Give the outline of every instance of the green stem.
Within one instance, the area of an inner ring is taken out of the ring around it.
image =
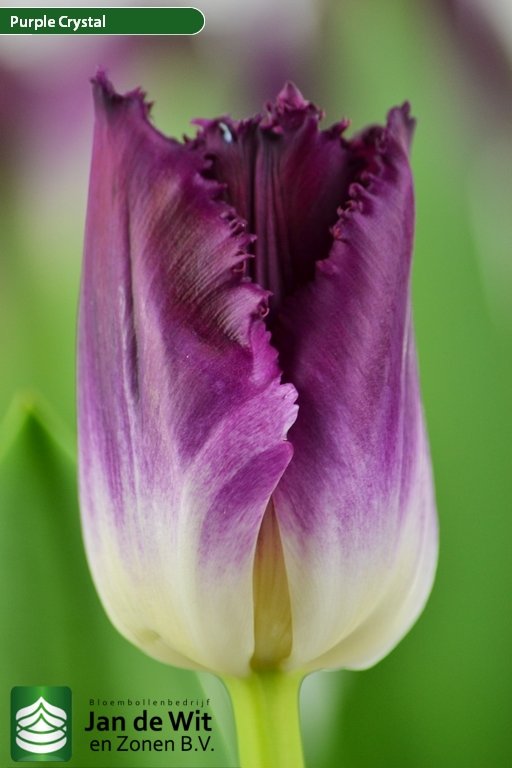
[[[239,753],[241,768],[303,768],[304,764],[302,750],[299,716],[299,693],[303,675],[285,673],[274,671],[253,672],[248,678],[223,678],[230,693],[234,710],[238,736]]]

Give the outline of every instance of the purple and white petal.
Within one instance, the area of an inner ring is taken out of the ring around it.
[[[317,263],[315,279],[284,302],[273,333],[285,379],[293,382],[298,391],[299,416],[289,435],[295,454],[272,496],[279,522],[287,571],[293,622],[293,648],[287,666],[311,669],[327,666],[361,668],[376,662],[403,636],[420,612],[431,588],[437,556],[437,529],[429,460],[418,382],[410,308],[410,267],[413,243],[414,207],[408,148],[413,125],[406,107],[391,111],[386,129],[371,129],[351,141],[350,152],[365,163],[350,190],[333,233],[335,238],[328,258]]]
[[[86,546],[96,585],[111,618],[121,632],[149,653],[169,663],[239,675],[247,674],[254,644],[253,623],[252,569],[258,532],[270,497],[293,452],[285,436],[296,415],[294,387],[280,384],[280,371],[262,319],[268,294],[242,277],[238,265],[246,259],[250,239],[240,218],[220,198],[219,184],[203,178],[203,156],[159,134],[148,122],[148,108],[139,92],[118,96],[102,75],[95,82],[96,122],[87,223],[79,325],[79,397],[80,487]]]

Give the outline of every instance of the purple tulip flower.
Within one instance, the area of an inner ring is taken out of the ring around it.
[[[376,662],[400,640],[421,612],[431,588],[437,556],[437,527],[429,454],[419,390],[409,295],[414,209],[408,150],[414,123],[407,105],[391,110],[385,127],[372,127],[346,140],[344,122],[320,132],[321,113],[288,83],[264,115],[237,122],[227,117],[201,122],[198,137],[181,144],[160,134],[148,120],[149,108],[140,91],[119,96],[102,74],[94,82],[96,118],[79,319],[79,435],[81,503],[87,552],[95,582],[109,616],[120,632],[150,655],[174,665],[241,677],[261,668],[306,672],[321,668],[364,668]]]

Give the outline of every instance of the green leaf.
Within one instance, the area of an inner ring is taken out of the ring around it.
[[[68,765],[83,768],[150,766],[223,766],[233,765],[228,760],[219,727],[214,720],[211,743],[215,750],[202,753],[180,751],[180,735],[176,735],[174,752],[143,751],[123,753],[115,752],[117,735],[85,732],[90,710],[105,716],[122,715],[126,717],[128,738],[174,738],[168,723],[167,709],[196,709],[194,701],[206,698],[195,674],[165,666],[147,657],[124,640],[110,624],[104,613],[91,581],[82,544],[79,520],[73,442],[49,410],[32,395],[24,395],[15,400],[0,430],[0,563],[2,630],[0,635],[3,687],[0,715],[0,742],[4,751],[2,765],[16,765],[8,762],[9,726],[8,700],[10,687],[24,685],[65,685],[71,687],[73,698],[73,756]],[[129,727],[134,718],[146,708],[151,715],[161,716],[164,722],[162,733],[136,733]],[[90,740],[99,736],[111,736],[112,752],[91,752]],[[99,698],[106,701],[128,700],[141,702],[130,706],[91,704],[89,700]],[[217,702],[212,701],[210,707],[200,711],[214,712]],[[165,706],[151,704],[153,700],[166,702]]]

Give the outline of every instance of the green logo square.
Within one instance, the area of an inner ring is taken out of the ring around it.
[[[71,755],[72,720],[71,699],[71,691],[69,687],[59,686],[15,686],[11,692],[11,756],[14,761],[28,761],[32,762],[51,761],[68,761]]]

